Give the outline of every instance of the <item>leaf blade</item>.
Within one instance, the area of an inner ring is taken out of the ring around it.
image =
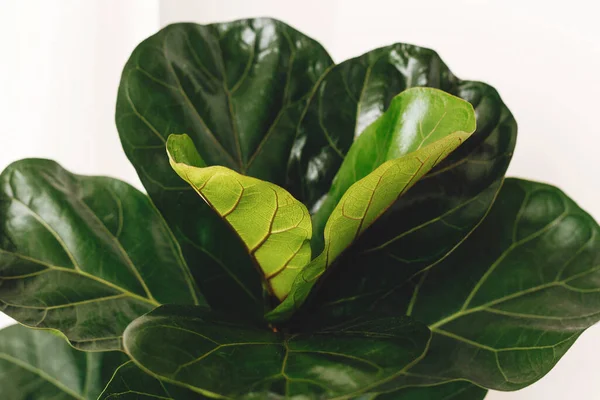
[[[79,176],[71,174],[55,163],[45,160],[23,160],[8,167],[0,176],[0,213],[3,217],[0,232],[0,303],[3,311],[24,324],[36,327],[57,329],[65,333],[73,345],[89,349],[120,349],[120,334],[130,321],[163,302],[186,304],[205,304],[180,253],[179,247],[161,217],[144,195],[125,183],[108,178]],[[112,316],[107,310],[114,310]]]
[[[287,163],[298,123],[314,85],[333,61],[317,42],[279,21],[262,18],[206,25],[188,24],[172,24],[141,43],[133,53],[123,71],[117,103],[116,122],[126,154],[136,169],[147,191],[177,237],[195,278],[212,307],[227,310],[231,305],[231,298],[238,298],[236,312],[241,308],[260,319],[265,308],[261,283],[242,244],[230,230],[173,172],[164,156],[164,145],[169,134],[186,132],[191,135],[205,161],[211,165],[222,165],[280,185],[284,183]]]
[[[434,334],[428,355],[409,372],[414,374],[449,379],[466,379],[478,385],[497,390],[517,390],[538,380],[550,370],[586,328],[600,319],[600,298],[598,294],[598,275],[600,259],[600,226],[561,191],[549,185],[517,179],[507,179],[487,218],[467,239],[462,245],[440,263],[410,282],[397,275],[397,286],[391,291],[386,288],[371,299],[374,308],[400,314],[409,308],[413,317],[427,324]],[[411,384],[410,376],[397,385]]]
[[[438,88],[470,102],[475,109],[477,129],[470,139],[449,156],[396,202],[370,229],[369,234],[359,238],[346,258],[344,270],[335,268],[311,301],[316,312],[340,298],[356,297],[346,302],[345,310],[350,315],[370,308],[370,293],[386,287],[390,290],[395,286],[396,278],[394,270],[410,270],[412,275],[433,267],[460,245],[481,222],[489,211],[499,191],[516,143],[517,125],[511,113],[495,89],[485,83],[461,80],[454,76],[435,51],[413,45],[398,43],[371,51],[336,65],[325,75],[311,100],[300,127],[295,152],[292,156],[288,188],[295,196],[306,202],[313,215],[318,211],[336,173],[354,142],[359,141],[365,128],[390,108],[393,97],[409,88],[417,86]],[[387,273],[365,275],[363,265],[380,265]],[[313,244],[320,239],[316,232],[313,236]],[[324,226],[322,219],[314,225]]]
[[[126,348],[135,363],[142,366],[164,381],[180,385],[211,397],[222,398],[255,398],[307,394],[329,398],[348,398],[390,378],[420,358],[427,345],[429,334],[421,325],[402,318],[374,316],[327,327],[312,332],[284,335],[242,324],[239,319],[234,320],[198,308],[162,307],[135,322],[126,331]],[[169,352],[151,348],[152,337],[161,336]],[[327,376],[335,370],[347,377],[336,381]],[[152,354],[170,354],[170,360],[159,361]],[[188,349],[184,354],[173,349],[185,343]],[[217,379],[221,375],[229,380]]]
[[[72,348],[59,336],[47,331],[33,330],[15,324],[0,331],[0,388],[0,395],[4,398],[18,400],[54,399],[69,400],[95,400],[112,375],[113,370],[127,358],[121,353],[87,353],[78,351]]]
[[[320,240],[328,218],[342,197],[353,184],[370,174],[387,161],[400,158],[435,142],[459,130],[471,135],[476,129],[474,111],[470,103],[435,89],[425,88],[412,88],[401,93],[392,100],[387,111],[364,130],[350,148],[336,175],[330,190],[314,216],[315,228],[315,239]],[[322,249],[322,243],[312,243],[317,250]]]
[[[372,125],[373,129],[355,143],[337,176],[330,195],[322,207],[324,215],[328,217],[324,230],[324,237],[322,253],[305,268],[296,279],[290,295],[274,310],[266,314],[270,322],[285,322],[304,303],[318,279],[341,253],[347,248],[409,189],[421,178],[467,139],[475,129],[472,107],[465,101],[432,89],[413,89],[399,96],[395,107]],[[431,134],[449,112],[450,116],[449,126],[440,128],[439,137],[430,143],[424,138],[413,143],[400,152],[394,147],[396,132],[406,136],[405,125],[413,135],[431,116],[433,120]],[[443,108],[433,107],[433,112],[429,114],[430,108],[421,106],[425,100],[442,100]],[[382,151],[378,145],[381,138],[385,144],[383,152],[389,152],[389,158],[400,154],[400,158],[386,160],[387,156],[380,156],[373,160],[373,155]],[[416,103],[418,117],[406,125],[395,122],[410,120]],[[356,165],[361,165],[362,173],[355,174]],[[318,212],[316,216],[317,222],[324,219]],[[447,109],[447,103],[454,104],[454,109]],[[450,112],[455,109],[456,115]]]
[[[217,166],[206,166],[197,151],[191,138],[186,135],[170,135],[167,144],[167,150],[172,167],[210,206],[218,215],[228,222],[244,243],[249,253],[257,263],[271,292],[279,299],[285,298],[288,294],[294,278],[311,259],[310,241],[312,230],[310,216],[305,206],[293,198],[288,192],[274,184],[251,177],[242,175],[225,167]]]

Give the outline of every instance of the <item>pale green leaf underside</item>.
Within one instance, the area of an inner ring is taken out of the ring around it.
[[[371,173],[351,186],[343,196],[331,215],[325,227],[325,247],[322,253],[305,268],[295,281],[290,295],[277,308],[266,316],[271,322],[278,322],[288,319],[292,314],[304,301],[317,280],[332,262],[400,196],[424,175],[469,137],[471,133],[455,132],[429,145],[398,159],[385,162]]]
[[[308,264],[311,258],[310,240],[312,233],[310,216],[305,206],[294,198],[284,189],[274,184],[241,174],[222,166],[207,166],[199,155],[190,137],[186,135],[170,135],[167,144],[167,148],[172,167],[182,179],[189,183],[217,214],[226,220],[239,236],[260,268],[273,294],[281,300],[286,297],[294,280],[301,268]]]

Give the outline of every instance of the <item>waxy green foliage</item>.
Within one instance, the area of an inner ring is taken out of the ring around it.
[[[600,319],[600,226],[557,187],[504,177],[516,143],[516,122],[496,91],[485,83],[459,80],[432,50],[396,43],[335,65],[320,44],[277,20],[251,19],[209,25],[173,24],[139,44],[124,68],[117,101],[116,122],[124,148],[149,195],[111,178],[77,176],[46,160],[25,160],[12,164],[0,176],[0,309],[28,327],[53,329],[55,334],[13,327],[0,331],[0,397],[20,399],[224,399],[483,400],[488,389],[517,390],[539,380],[553,367],[584,330]]]
[[[167,382],[181,385],[191,390],[213,398],[240,398],[246,396],[261,398],[276,396],[294,397],[309,394],[316,398],[335,398],[354,395],[388,381],[401,374],[422,357],[430,338],[430,332],[425,326],[404,317],[389,317],[373,315],[327,326],[322,326],[308,333],[287,334],[273,332],[243,323],[243,319],[219,315],[199,307],[193,308],[171,307],[165,306],[137,320],[127,329],[125,344],[128,353],[136,363]],[[353,384],[334,379],[335,374],[341,374]],[[167,352],[174,356],[159,360]]]
[[[174,169],[215,211],[231,225],[259,266],[272,293],[284,303],[268,317],[273,321],[288,318],[302,301],[316,280],[347,247],[417,181],[466,140],[475,129],[475,119],[472,107],[468,102],[434,89],[416,88],[404,92],[395,99],[390,109],[357,140],[335,180],[332,190],[317,216],[315,230],[319,235],[319,214],[329,216],[324,231],[324,246],[313,245],[313,249],[323,251],[309,266],[310,257],[311,219],[305,206],[280,187],[271,183],[242,175],[222,166],[207,166],[196,150],[190,137],[186,135],[171,135],[167,142],[169,158]],[[297,277],[302,269],[302,276]]]
[[[120,350],[122,331],[131,321],[161,304],[206,304],[199,292],[170,229],[145,195],[129,185],[111,178],[79,176],[70,173],[52,161],[31,159],[17,162],[9,166],[0,176],[0,310],[22,323],[30,327],[59,329],[76,347],[87,350]]]
[[[323,246],[318,241],[313,247],[323,252],[301,272],[301,276],[297,278],[291,294],[280,306],[268,315],[269,320],[276,322],[290,318],[291,314],[303,303],[313,285],[341,253],[381,216],[392,204],[421,178],[467,139],[475,129],[475,119],[473,110],[470,104],[462,100],[433,89],[415,88],[404,92],[395,98],[389,110],[366,130],[351,148],[334,181],[331,191],[315,216],[315,231],[318,236],[323,231]],[[328,217],[324,230],[320,228],[324,216]]]
[[[251,19],[204,26],[190,23],[170,25],[144,41],[135,49],[124,70],[117,100],[116,122],[125,152],[136,169],[149,195],[168,223],[179,242],[189,266],[209,304],[214,308],[254,315],[260,321],[264,312],[263,291],[260,278],[244,245],[223,219],[218,215],[184,182],[173,171],[165,154],[165,145],[169,134],[186,133],[192,138],[203,160],[210,165],[220,165],[281,186],[285,181],[288,160],[299,122],[315,85],[333,62],[320,44],[281,22],[268,19]]]

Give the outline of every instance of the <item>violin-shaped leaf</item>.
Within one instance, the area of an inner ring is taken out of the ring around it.
[[[430,337],[428,329],[418,322],[404,316],[392,317],[373,313],[347,321],[325,324],[306,332],[274,332],[267,328],[254,326],[239,318],[210,311],[203,307],[181,306],[163,306],[133,322],[125,333],[125,347],[132,360],[145,371],[168,384],[178,385],[207,397],[221,399],[350,399],[400,376],[420,359],[426,351]]]
[[[121,350],[121,333],[132,320],[161,304],[207,304],[198,290],[172,233],[147,196],[125,183],[112,178],[80,176],[70,173],[51,160],[30,159],[13,163],[0,176],[0,310],[27,326],[60,330],[74,347],[89,350]]]
[[[170,135],[166,145],[172,167],[182,179],[189,183],[205,202],[235,230],[258,266],[271,293],[281,300],[286,297],[296,276],[311,260],[310,240],[312,232],[311,219],[306,207],[282,188],[269,182],[242,175],[224,166],[207,166],[198,153],[191,138],[185,135]]]

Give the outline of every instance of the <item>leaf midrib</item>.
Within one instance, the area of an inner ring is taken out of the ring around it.
[[[494,300],[473,308],[462,310],[453,314],[430,325],[429,328],[433,330],[463,316],[482,311],[486,311],[488,307],[528,294],[553,287],[563,287],[569,290],[576,291],[575,289],[565,284],[568,282],[589,274],[596,272],[600,270],[600,265],[591,269],[572,276],[562,281],[553,281],[514,293]]]
[[[55,266],[34,258],[24,256],[20,254],[0,249],[0,251],[6,252],[39,264],[55,269],[59,269],[71,272],[74,271],[82,275],[95,280],[106,285],[117,289],[131,296],[145,301],[156,306],[161,305],[151,295],[148,291],[145,290],[149,298],[145,298],[129,291],[101,278],[82,270],[74,256],[60,236],[43,218],[27,205],[17,198],[13,196],[9,196],[10,199],[23,206],[57,241],[61,246],[73,264],[74,270],[68,268]],[[85,202],[80,201],[90,213],[118,244],[122,252],[126,254],[120,243],[116,239],[99,219],[97,215],[89,208]],[[148,289],[145,283],[134,266],[128,256],[127,257],[133,269],[134,274],[139,281],[144,289]]]
[[[129,291],[113,283],[83,271],[53,265],[38,259],[2,249],[0,249],[0,253],[7,253],[30,262],[32,262],[52,270],[68,273],[84,276],[85,277],[96,281],[102,284],[110,287],[121,292],[126,295],[140,301],[150,304],[155,307],[162,305],[154,300],[149,299]],[[0,279],[11,279],[9,278],[4,278],[0,277]],[[38,271],[35,273],[39,273],[42,271]],[[21,279],[18,277],[14,279]]]

